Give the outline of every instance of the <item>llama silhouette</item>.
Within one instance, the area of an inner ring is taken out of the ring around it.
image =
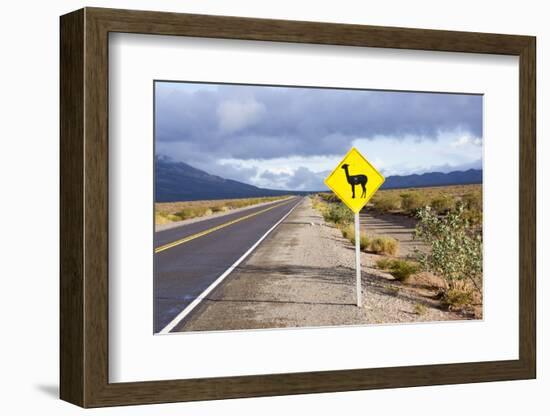
[[[340,167],[345,171],[347,182],[351,185],[352,191],[352,198],[355,198],[355,185],[362,185],[362,191],[361,198],[366,198],[366,185],[368,180],[367,176],[363,174],[355,175],[349,175],[349,164],[345,163]]]

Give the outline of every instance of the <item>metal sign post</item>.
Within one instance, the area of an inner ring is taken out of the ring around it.
[[[359,213],[383,183],[385,179],[367,159],[356,149],[352,148],[345,156],[330,175],[325,179],[325,183],[340,199],[345,204],[354,212],[355,227],[356,281],[357,303],[358,308],[362,306],[361,280],[360,251],[360,224]]]
[[[357,306],[362,308],[362,300],[361,277],[360,252],[360,219],[358,211],[355,215],[355,248],[356,270],[356,284]]]

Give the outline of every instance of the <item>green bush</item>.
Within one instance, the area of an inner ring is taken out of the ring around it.
[[[407,193],[400,194],[401,200],[401,205],[404,211],[408,213],[415,213],[419,209],[427,205],[426,197],[418,192],[411,192]]]
[[[392,276],[397,280],[403,282],[407,281],[413,274],[417,273],[421,269],[417,263],[399,259],[389,259],[385,258],[378,260],[376,264],[378,268],[389,271]]]
[[[378,254],[382,254],[397,255],[399,247],[399,242],[395,239],[391,237],[383,236],[379,236],[373,238],[370,243],[370,250]]]
[[[396,260],[392,266],[390,272],[394,278],[400,281],[404,282],[408,280],[411,276],[419,271],[419,267],[416,263],[409,262],[402,260]]]
[[[350,223],[354,221],[354,215],[352,211],[341,203],[330,203],[326,210],[323,213],[324,220],[339,225],[345,225]]]
[[[430,245],[431,249],[429,253],[419,253],[419,260],[426,269],[443,277],[447,284],[449,290],[456,287],[457,282],[469,281],[481,293],[482,267],[482,242],[481,235],[473,232],[469,227],[469,223],[465,216],[463,206],[459,205],[456,209],[450,212],[447,216],[440,218],[431,207],[422,208],[418,213],[419,222],[417,224],[414,237],[420,239]]]

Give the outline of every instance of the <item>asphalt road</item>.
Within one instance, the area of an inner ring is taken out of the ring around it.
[[[295,206],[303,200],[300,196],[289,200],[253,208],[224,216],[209,219],[155,233],[154,285],[155,297],[155,333],[160,332],[191,304],[215,281],[223,274],[271,228]]]

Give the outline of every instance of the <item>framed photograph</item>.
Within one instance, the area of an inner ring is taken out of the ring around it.
[[[84,8],[61,17],[61,264],[60,273],[61,399],[85,407],[93,407],[524,379],[536,378],[535,253],[536,244],[535,37],[92,8]]]

